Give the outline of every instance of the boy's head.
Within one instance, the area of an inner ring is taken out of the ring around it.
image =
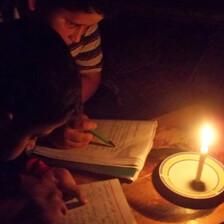
[[[0,29],[0,126],[0,147],[1,153],[0,160],[17,157],[25,148],[30,149],[34,144],[37,137],[47,134],[56,128],[64,124],[72,115],[77,117],[81,110],[81,91],[79,75],[65,44],[58,34],[46,25],[40,24],[33,21],[28,22],[20,21],[15,21],[14,23],[8,24],[1,24]]]
[[[38,18],[43,20],[48,23],[59,33],[66,43],[68,45],[72,43],[78,43],[83,35],[89,27],[99,22],[106,16],[113,14],[117,11],[119,5],[118,1],[110,0],[35,0],[35,4],[34,6],[35,12]]]
[[[116,12],[117,8],[120,3],[116,3],[116,1],[112,0],[35,0],[34,7],[37,12],[41,12],[42,17],[43,16],[45,12],[47,17],[53,11],[55,11],[59,9],[63,9],[67,10],[71,12],[87,13],[91,13],[95,12],[100,15],[104,16],[108,16],[113,14]]]

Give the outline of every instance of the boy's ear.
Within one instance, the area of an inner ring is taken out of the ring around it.
[[[27,0],[28,6],[30,10],[30,11],[34,11],[35,9],[35,0]]]

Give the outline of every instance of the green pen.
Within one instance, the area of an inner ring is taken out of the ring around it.
[[[101,140],[105,143],[109,144],[114,147],[116,147],[116,145],[111,141],[99,133],[95,130],[89,130],[89,132],[93,134],[95,136]]]

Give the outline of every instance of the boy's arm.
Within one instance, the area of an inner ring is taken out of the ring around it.
[[[35,176],[27,175],[25,174],[21,175],[21,187],[24,193],[30,198],[34,208],[39,214],[41,222],[52,224],[59,220],[61,217],[67,213],[67,208],[65,202],[68,197],[70,199],[76,197],[80,200],[81,204],[86,203],[85,200],[76,184],[76,183],[69,171],[63,168],[58,168],[50,167],[46,166],[43,162],[33,158],[28,166],[28,174],[31,172]]]
[[[84,102],[88,100],[96,91],[98,87],[101,80],[101,72],[94,72],[92,73],[83,73],[81,74],[82,88],[82,102]]]
[[[77,64],[81,74],[82,84],[82,98],[83,102],[84,102],[90,98],[96,91],[98,87],[101,80],[102,67],[103,55],[101,47],[101,39],[98,24],[94,24],[87,30],[80,43],[81,44],[73,45],[69,46],[71,54],[72,55],[74,59],[76,64]]]
[[[46,166],[43,162],[35,158],[29,159],[27,161],[27,155],[23,155],[19,158],[19,162],[15,161],[7,163],[1,164],[0,195],[0,223],[16,223],[18,220],[25,224],[28,223],[55,223],[61,216],[65,215],[67,210],[64,199],[64,196],[68,197],[68,195],[78,197],[82,203],[85,203],[85,199],[81,195],[72,176],[68,170],[61,168],[54,168]],[[33,214],[38,214],[38,217],[34,216],[39,220],[33,220]],[[5,173],[2,173],[4,169]]]

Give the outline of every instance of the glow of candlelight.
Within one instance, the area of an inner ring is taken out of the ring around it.
[[[212,129],[211,129],[209,125],[206,125],[204,129],[202,131],[202,140],[201,153],[206,154],[208,152],[208,148],[211,142],[213,135]]]
[[[202,132],[202,143],[200,156],[198,166],[196,177],[195,181],[199,182],[200,181],[203,168],[204,164],[208,151],[209,146],[211,142],[213,135],[212,129],[211,129],[209,125],[206,125]]]

